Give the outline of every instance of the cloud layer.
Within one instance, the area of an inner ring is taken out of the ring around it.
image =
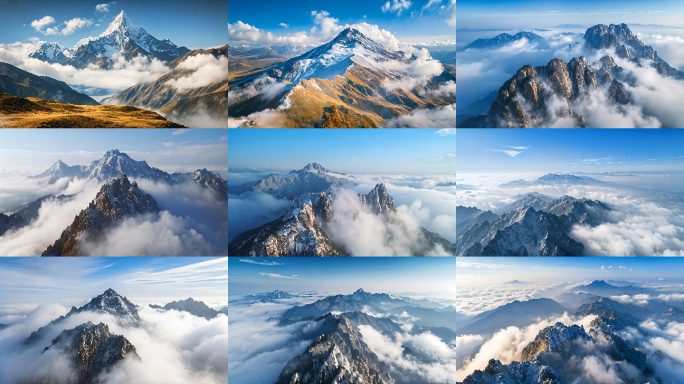
[[[0,332],[0,382],[15,382],[48,380],[55,383],[66,383],[72,381],[75,374],[70,358],[53,347],[43,354],[43,350],[63,329],[69,329],[88,321],[95,323],[103,322],[109,326],[110,332],[124,336],[134,345],[141,360],[126,359],[118,364],[110,371],[100,375],[99,382],[106,384],[116,384],[124,382],[169,383],[194,382],[208,384],[226,383],[227,377],[228,326],[226,316],[222,315],[210,320],[175,311],[159,312],[148,307],[140,307],[141,324],[137,327],[119,325],[113,316],[87,313],[71,316],[57,327],[51,327],[43,338],[34,345],[28,346],[23,343],[32,332],[59,316],[67,312],[67,308],[53,305],[39,307],[27,314],[25,318]]]

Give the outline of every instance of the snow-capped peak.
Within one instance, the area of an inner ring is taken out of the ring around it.
[[[118,32],[119,33],[126,34],[130,32],[138,32],[140,28],[134,26],[124,11],[122,10],[116,17],[108,27],[100,36],[101,37],[110,35]]]

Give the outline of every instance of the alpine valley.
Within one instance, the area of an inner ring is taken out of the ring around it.
[[[331,295],[305,295],[280,291],[251,294],[249,298],[230,300],[229,315],[229,328],[232,343],[229,350],[229,380],[243,383],[373,383],[378,384],[407,383],[452,383],[455,372],[455,310],[434,300],[412,298],[358,289],[352,293]],[[258,374],[254,371],[255,364],[261,364]],[[280,336],[261,340],[271,334]]]
[[[168,39],[159,39],[140,26],[134,25],[123,9],[98,36],[85,36],[72,47],[65,47],[54,41],[33,42],[21,49],[6,48],[0,63],[0,127],[85,128],[105,128],[220,127],[226,127],[227,89],[227,46],[210,47],[192,50],[174,43]],[[184,26],[180,24],[178,29],[181,34]]]
[[[225,383],[227,379],[226,367],[227,315],[191,299],[173,302],[164,306],[139,306],[113,289],[108,290],[70,309],[54,303],[51,309],[44,305],[16,316],[0,332],[0,354],[2,358],[0,376],[1,382],[82,384],[97,383],[115,384],[131,382],[162,383],[200,380],[212,384]],[[173,322],[174,339],[164,338],[165,322]],[[198,314],[199,307],[207,308]],[[211,354],[212,359],[201,358]],[[174,373],[163,371],[172,368]]]
[[[126,153],[113,149],[87,165],[68,165],[59,160],[42,173],[28,177],[14,178],[15,191],[7,197],[13,201],[0,216],[0,241],[3,255],[83,256],[96,255],[221,255],[226,253],[225,240],[227,229],[227,183],[220,174],[204,169],[185,173],[179,172],[169,173],[151,166],[145,161],[136,161]],[[150,243],[151,237],[159,240]]]
[[[535,264],[508,260],[495,261],[479,258],[456,268],[464,281],[488,281],[487,286],[463,284],[459,287],[457,339],[459,343],[457,382],[466,384],[585,383],[676,383],[684,369],[684,365],[678,357],[679,350],[673,346],[681,343],[681,333],[674,331],[684,325],[684,304],[682,300],[681,280],[664,271],[669,268],[680,269],[682,262],[639,258],[631,261],[621,260],[614,262],[605,258],[584,262],[588,259],[544,260]],[[613,280],[586,280],[586,275],[612,277]],[[480,262],[490,264],[488,272],[478,266]]]
[[[459,53],[458,65],[465,69],[459,79],[459,95],[463,96],[463,104],[458,107],[458,127],[495,127],[617,127],[622,128],[645,127],[680,127],[683,121],[678,113],[676,104],[668,101],[684,96],[684,72],[669,63],[651,46],[641,40],[655,41],[648,31],[636,33],[626,24],[598,24],[589,28],[582,34],[557,30],[525,31],[514,34],[503,33],[492,38],[478,39],[465,46]],[[475,73],[464,68],[487,67],[490,60],[499,60],[496,69]]]
[[[283,127],[356,128],[385,127],[455,127],[455,67],[450,55],[439,52],[444,61],[433,58],[428,49],[409,46],[400,48],[372,38],[369,32],[364,33],[365,27],[351,26],[343,29],[330,41],[293,57],[273,47],[231,46],[228,51],[232,62],[229,84],[228,100],[229,125],[240,127],[278,126]]]
[[[405,187],[391,180],[385,184],[376,177],[369,178],[332,171],[317,163],[310,163],[300,169],[284,173],[269,173],[257,176],[246,182],[230,186],[230,210],[229,255],[240,256],[330,256],[363,255],[405,256],[454,255],[455,245],[448,239],[453,237],[453,233],[438,232],[428,229],[414,218],[411,209],[419,206],[396,205],[392,193],[393,187],[405,193]],[[427,217],[423,222],[431,224],[433,217]],[[255,207],[251,209],[240,208],[245,205]],[[435,215],[427,210],[422,214]],[[370,187],[364,187],[372,179]],[[426,193],[423,189],[416,193]],[[237,173],[241,170],[230,170]]]

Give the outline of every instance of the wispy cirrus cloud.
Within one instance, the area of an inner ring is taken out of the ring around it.
[[[498,149],[489,149],[490,151],[503,153],[512,158],[515,158],[524,153],[531,147],[528,146],[505,146],[505,147]]]
[[[388,0],[380,9],[385,13],[394,13],[397,15],[401,15],[404,11],[409,9],[413,3],[409,0]]]
[[[289,275],[280,274],[278,273],[260,272],[259,275],[266,277],[274,278],[279,279],[298,279],[302,278],[300,276],[295,274]]]
[[[284,265],[283,263],[274,261],[262,261],[250,259],[240,259],[239,261],[243,263],[264,266],[279,266]]]

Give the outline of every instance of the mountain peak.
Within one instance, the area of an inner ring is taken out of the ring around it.
[[[131,29],[133,26],[125,12],[122,10],[109,25],[108,27],[102,35],[103,36],[109,35],[118,32],[124,33]]]
[[[310,172],[328,172],[328,170],[320,164],[318,163],[313,162],[308,164],[302,169],[302,170]]]
[[[105,157],[110,157],[123,154],[117,149],[113,149],[111,150],[110,150],[105,153]]]
[[[355,294],[364,294],[368,293],[362,288],[357,289],[354,293]]]
[[[369,207],[374,214],[388,214],[391,212],[395,212],[396,210],[392,196],[388,192],[384,183],[378,183],[368,194],[360,196],[362,204]]]
[[[352,38],[361,36],[365,36],[357,29],[352,27],[348,27],[344,29],[337,35],[337,38]]]
[[[599,24],[589,28],[585,33],[584,37],[586,42],[592,47],[597,49],[615,47],[624,44],[630,45],[637,42],[637,38],[626,24],[622,23],[623,24],[613,24],[607,25],[603,24]]]

